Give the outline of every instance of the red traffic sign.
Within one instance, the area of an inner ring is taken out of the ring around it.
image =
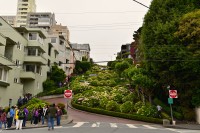
[[[72,98],[72,90],[65,90],[64,93],[64,98]]]
[[[177,91],[178,90],[169,90],[169,98],[178,98]]]

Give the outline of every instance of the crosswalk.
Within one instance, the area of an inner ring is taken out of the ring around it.
[[[97,122],[74,122],[76,123],[72,123],[67,126],[69,129],[69,127],[73,128],[80,127],[94,127],[92,128],[99,127],[103,127],[118,128],[140,128],[153,129],[157,129],[164,128],[158,125],[149,125],[133,124],[129,124],[117,123],[113,123]]]

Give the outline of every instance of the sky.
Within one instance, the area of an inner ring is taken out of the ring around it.
[[[132,0],[36,0],[36,12],[48,12],[55,13],[57,24],[61,24],[68,27],[70,34],[70,43],[77,43],[81,44],[86,43],[90,44],[91,49],[90,54],[91,58],[96,62],[103,61],[111,61],[115,59],[117,52],[120,52],[121,45],[133,42],[133,34],[138,28],[142,26],[143,19],[148,10],[149,9],[137,3]],[[5,0],[1,2],[0,15],[16,15],[17,7],[17,0]],[[136,0],[139,2],[149,7],[152,0]]]

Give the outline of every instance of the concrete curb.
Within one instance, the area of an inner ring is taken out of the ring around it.
[[[182,125],[167,125],[162,127],[169,128],[179,129],[183,129],[196,130],[200,130],[200,125],[187,125],[191,127],[189,127]]]
[[[49,96],[37,97],[42,100],[48,99],[59,98],[64,97],[63,94],[59,94],[61,95],[51,95]]]

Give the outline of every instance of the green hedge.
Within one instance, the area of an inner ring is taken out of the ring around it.
[[[53,95],[64,94],[64,91],[68,88],[64,87],[60,87],[62,88],[58,88],[54,90],[46,92],[42,92],[37,94],[36,97],[48,96]]]
[[[106,115],[117,117],[128,119],[141,121],[153,123],[162,124],[162,119],[155,118],[142,116],[134,114],[127,114],[118,112],[103,110],[104,109],[94,108],[86,107],[81,105],[75,104],[72,100],[72,103],[71,103],[73,107],[77,109],[86,111],[90,112],[95,113]]]

